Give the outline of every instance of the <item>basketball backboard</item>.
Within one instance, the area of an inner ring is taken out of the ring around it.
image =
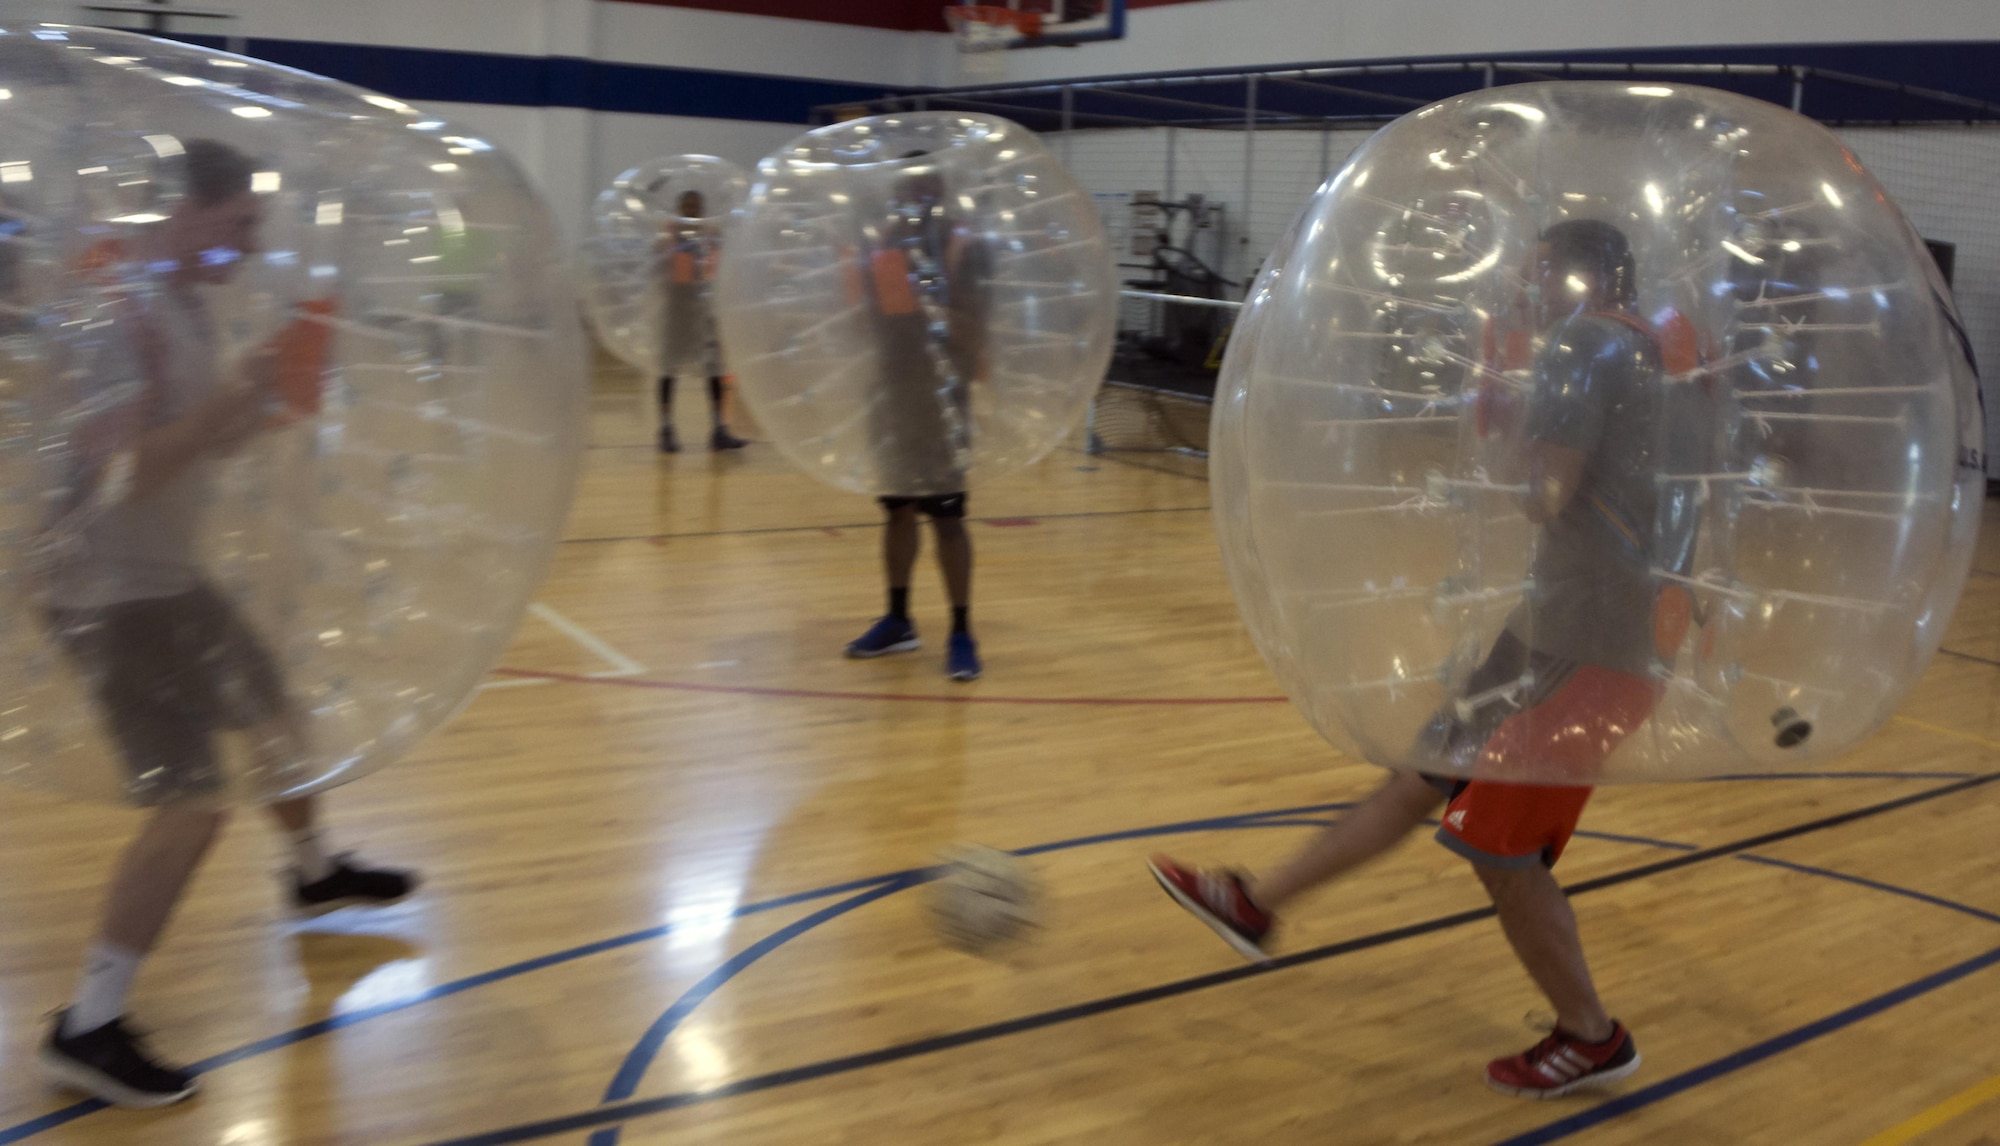
[[[1018,12],[1039,15],[1034,34],[1023,34],[1017,29],[1007,32],[996,29],[989,35],[1006,35],[1010,48],[1033,48],[1074,45],[1087,42],[1120,39],[1126,34],[1126,0],[985,0],[984,7],[1006,8]],[[946,4],[947,9],[970,5]]]

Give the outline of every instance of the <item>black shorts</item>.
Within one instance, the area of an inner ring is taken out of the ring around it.
[[[284,686],[275,663],[245,622],[221,596],[205,586],[177,596],[134,600],[95,608],[52,610],[50,618],[57,640],[91,686],[130,775],[127,793],[134,803],[147,807],[221,794],[226,786],[212,739],[216,731],[248,728],[280,717],[286,706]]]
[[[959,520],[965,518],[967,494],[960,492],[940,495],[917,497],[884,496],[877,499],[885,510],[892,511],[914,505],[918,511],[933,519]]]

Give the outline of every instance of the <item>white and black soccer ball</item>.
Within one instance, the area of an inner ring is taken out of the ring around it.
[[[1036,923],[1040,889],[1028,864],[1016,855],[981,845],[963,845],[948,855],[930,889],[929,906],[932,923],[941,940],[951,947],[975,955],[986,955],[1023,937]]]

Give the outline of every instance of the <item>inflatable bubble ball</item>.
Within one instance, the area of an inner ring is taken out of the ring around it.
[[[132,33],[21,23],[0,28],[0,324],[0,774],[85,798],[131,803],[279,800],[336,785],[394,761],[461,706],[504,648],[550,557],[569,504],[585,399],[581,342],[550,219],[517,168],[489,142],[400,101],[293,70]]]
[[[882,496],[929,496],[957,492],[1038,461],[1077,427],[1104,375],[1114,336],[1117,284],[1105,233],[1090,197],[1031,132],[996,116],[917,112],[851,121],[812,131],[761,161],[751,195],[727,234],[717,292],[723,346],[743,397],[764,431],[799,468],[839,488]]]
[[[1526,83],[1464,95],[1412,112],[1375,135],[1313,198],[1257,283],[1228,352],[1211,430],[1215,507],[1233,585],[1250,631],[1298,707],[1331,742],[1378,764],[1443,776],[1563,784],[1688,777],[1744,769],[1817,768],[1882,725],[1936,652],[1968,571],[1984,490],[1981,413],[1970,346],[1927,249],[1884,190],[1834,135],[1790,110],[1690,85]]]
[[[592,208],[591,228],[581,247],[580,272],[586,310],[600,342],[613,354],[649,377],[668,375],[696,364],[711,376],[723,373],[717,354],[711,297],[724,222],[747,194],[748,178],[734,164],[710,155],[683,155],[655,160],[624,172],[600,193]]]

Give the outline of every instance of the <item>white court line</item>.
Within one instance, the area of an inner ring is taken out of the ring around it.
[[[478,686],[478,691],[546,685],[554,682],[544,678],[524,677],[522,678],[505,678],[487,681],[482,683]]]
[[[594,677],[622,677],[638,675],[644,671],[644,666],[628,657],[594,634],[543,603],[537,602],[529,605],[530,611],[612,666],[611,670],[585,674]]]
[[[535,602],[528,606],[530,612],[612,667],[583,675],[594,678],[615,678],[635,676],[645,671],[643,665],[629,657],[590,631],[543,603]],[[509,678],[487,681],[478,686],[479,691],[545,685],[553,682],[544,678]]]

